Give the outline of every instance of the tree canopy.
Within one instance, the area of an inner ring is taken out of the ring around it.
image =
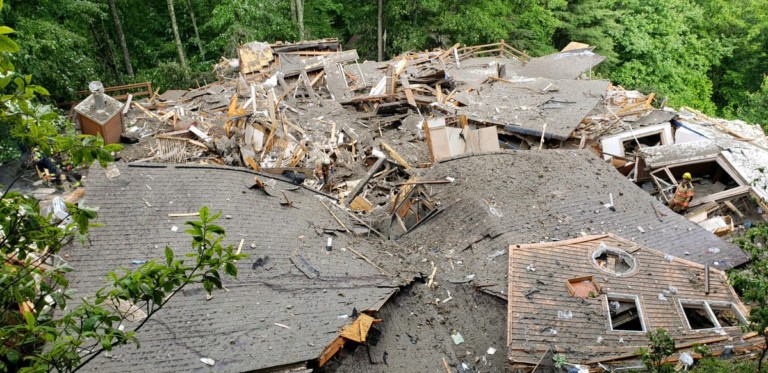
[[[656,92],[673,106],[690,106],[705,112],[763,124],[766,104],[764,77],[768,69],[768,3],[760,0],[651,0],[647,1],[563,0],[470,0],[458,2],[443,0],[383,0],[382,18],[386,39],[384,51],[387,58],[406,51],[450,46],[455,43],[472,44],[504,41],[534,56],[552,53],[572,41],[587,42],[608,58],[597,70],[599,75],[627,88]],[[89,80],[101,80],[108,84],[148,80],[163,88],[182,88],[211,81],[210,67],[222,57],[235,58],[237,46],[250,41],[298,40],[301,31],[306,39],[338,37],[347,48],[356,48],[362,58],[375,59],[377,51],[377,2],[366,0],[267,0],[173,0],[168,3],[144,0],[114,0],[115,13],[101,0],[11,0],[6,3],[0,20],[18,31],[21,50],[12,61],[48,87],[57,102],[73,98],[76,91],[84,88]],[[190,61],[187,70],[179,61],[169,8],[175,9],[174,15],[180,36],[180,47]],[[125,53],[136,73],[131,79],[121,55]],[[119,32],[123,32],[127,53],[122,52]],[[118,16],[122,28],[116,29],[113,17]]]

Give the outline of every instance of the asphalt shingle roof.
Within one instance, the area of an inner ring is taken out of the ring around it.
[[[211,370],[230,372],[249,371],[277,367],[301,366],[317,357],[338,334],[338,329],[351,321],[352,310],[378,309],[394,291],[397,285],[392,278],[356,257],[348,248],[365,248],[365,241],[339,233],[334,236],[332,252],[326,251],[327,232],[340,228],[313,192],[278,181],[272,191],[276,198],[248,188],[253,182],[253,174],[242,170],[183,166],[155,168],[122,166],[119,178],[108,180],[101,169],[94,169],[88,179],[85,203],[100,208],[98,221],[105,227],[91,229],[91,246],[69,248],[69,264],[75,269],[71,274],[71,288],[78,290],[80,296],[88,296],[106,284],[106,273],[121,267],[130,267],[132,262],[163,258],[164,245],[170,245],[179,257],[191,249],[191,237],[184,233],[184,221],[196,218],[171,218],[167,214],[197,212],[201,206],[209,206],[212,213],[223,212],[217,223],[228,232],[224,243],[237,245],[244,239],[243,252],[251,256],[238,262],[239,275],[236,279],[226,278],[223,282],[227,290],[217,291],[209,301],[201,286],[189,286],[179,293],[137,333],[142,348],[131,346],[115,349],[109,358],[103,355],[87,365],[86,370],[105,372],[145,371],[168,372]],[[311,280],[290,260],[300,255],[320,274]],[[282,189],[295,207],[280,206]],[[217,361],[213,367],[202,364],[201,357]],[[127,323],[125,328],[133,328],[138,324]]]
[[[545,151],[510,151],[453,158],[436,164],[421,176],[422,180],[440,180],[449,177],[456,179],[452,184],[430,185],[428,189],[444,210],[433,218],[399,239],[399,243],[406,247],[423,247],[427,252],[435,251],[451,258],[452,266],[443,265],[438,272],[455,281],[461,281],[469,276],[486,291],[505,297],[507,269],[507,247],[511,244],[547,242],[596,234],[612,233],[671,255],[722,269],[745,263],[749,259],[737,246],[723,240],[670,210],[617,172],[609,165],[589,151],[549,150]],[[609,194],[613,195],[615,212],[604,206],[609,200]],[[652,204],[667,216],[657,219]]]

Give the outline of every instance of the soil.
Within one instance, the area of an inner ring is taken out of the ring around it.
[[[511,371],[506,359],[506,300],[480,292],[470,285],[445,283],[431,289],[423,282],[417,282],[403,290],[383,306],[376,317],[384,320],[375,327],[381,331],[380,339],[375,346],[367,345],[354,346],[337,355],[321,372],[441,372],[448,371],[471,372],[502,372]],[[463,342],[455,344],[452,334],[460,334]]]

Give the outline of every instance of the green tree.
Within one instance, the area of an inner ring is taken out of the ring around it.
[[[748,122],[761,124],[765,130],[768,130],[768,76],[763,79],[763,83],[758,91],[750,93],[746,96],[740,107],[739,106],[736,112],[737,116]]]
[[[750,303],[751,308],[746,329],[755,332],[764,338],[766,343],[758,360],[758,371],[762,371],[763,360],[768,352],[768,335],[765,330],[768,326],[768,253],[765,248],[768,243],[768,225],[760,224],[748,230],[746,234],[735,242],[752,258],[750,262],[744,269],[732,270],[729,274],[732,284],[742,295],[743,300]]]
[[[609,74],[611,80],[626,87],[656,93],[660,96],[669,96],[669,106],[676,107],[688,105],[708,113],[714,113],[716,107],[712,101],[713,86],[707,74],[725,53],[725,49],[717,38],[704,34],[700,34],[697,26],[705,17],[703,10],[696,3],[686,0],[632,0],[622,2],[619,21],[620,28],[610,31],[611,36],[616,40],[615,51],[621,56],[621,60]]]
[[[554,44],[560,50],[572,41],[582,42],[596,47],[595,52],[605,56],[606,60],[599,66],[599,71],[604,74],[609,71],[620,62],[622,58],[615,49],[615,43],[613,35],[622,33],[621,26],[618,22],[622,8],[617,7],[617,1],[613,0],[606,1],[602,0],[581,0],[568,2],[567,6],[555,12],[561,23],[554,35]]]
[[[749,96],[760,90],[764,75],[768,70],[768,3],[761,0],[742,0],[732,1],[710,0],[700,2],[703,9],[706,22],[699,23],[703,33],[717,37],[726,48],[726,53],[709,73],[710,78],[713,82],[713,99],[721,114],[730,117],[740,115],[739,108],[751,105]],[[747,119],[754,122],[764,122],[765,115],[759,120]]]
[[[649,371],[654,371],[657,373],[661,373],[665,371],[664,359],[672,355],[675,351],[675,343],[666,330],[662,328],[659,328],[649,333],[649,346],[646,348],[641,348],[638,352],[640,355],[641,359]]]

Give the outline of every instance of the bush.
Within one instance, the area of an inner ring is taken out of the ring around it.
[[[174,62],[163,62],[153,68],[143,70],[136,76],[136,81],[150,81],[156,89],[159,88],[161,92],[170,89],[183,89],[192,88],[205,85],[210,82],[218,80],[211,71],[206,71],[203,69],[211,67],[208,65],[196,65],[194,70],[189,68],[185,69],[178,63]]]
[[[752,373],[758,370],[754,361],[745,361],[723,360],[715,358],[706,358],[698,361],[690,372],[703,373]]]

